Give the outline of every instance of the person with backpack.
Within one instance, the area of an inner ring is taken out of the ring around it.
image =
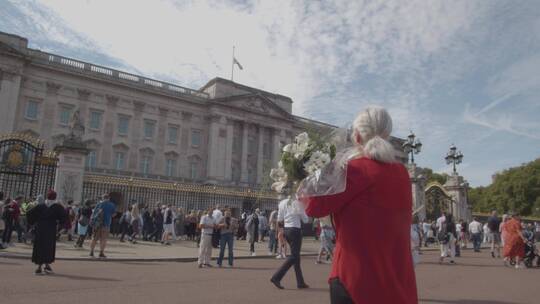
[[[82,248],[87,234],[89,226],[92,213],[92,200],[86,200],[84,204],[83,208],[79,209],[79,213],[77,223],[78,227],[77,228],[77,232],[79,236],[74,246],[77,248]]]
[[[458,237],[456,229],[456,225],[454,222],[452,214],[447,214],[445,217],[445,221],[440,224],[440,227],[438,237],[440,245],[441,255],[438,263],[442,264],[445,257],[450,256],[450,265],[455,263],[454,259],[456,255],[456,244]]]
[[[93,211],[91,219],[90,224],[93,230],[94,236],[91,243],[90,253],[90,257],[94,257],[94,250],[98,240],[100,241],[100,251],[99,258],[106,258],[104,253],[106,246],[112,220],[112,216],[116,209],[116,204],[112,200],[110,194],[104,194],[101,202],[97,204]]]

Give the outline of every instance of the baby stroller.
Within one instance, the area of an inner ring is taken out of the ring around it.
[[[535,259],[536,259],[536,267],[540,267],[540,257],[539,252],[534,242],[529,240],[525,245],[525,256],[523,260],[524,264],[527,268],[529,268],[533,267]]]

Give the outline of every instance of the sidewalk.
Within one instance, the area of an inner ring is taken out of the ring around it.
[[[90,242],[86,241],[83,249],[73,248],[73,242],[68,242],[63,240],[57,243],[56,259],[61,260],[91,260],[100,261],[104,260],[111,261],[167,261],[190,262],[196,261],[198,256],[198,249],[193,241],[176,240],[169,247],[157,242],[138,241],[137,245],[129,242],[120,243],[118,239],[109,239],[106,250],[107,259],[93,259],[89,257],[89,248]],[[268,255],[268,241],[255,243],[256,256],[252,257],[249,252],[249,245],[245,240],[234,241],[234,254],[235,258],[245,259],[260,258],[275,258],[275,256]],[[32,254],[32,246],[28,244],[15,243],[14,247],[10,247],[0,251],[0,257],[9,258],[13,258],[30,259]],[[310,237],[303,240],[302,255],[314,255],[318,253],[319,246],[319,242]],[[219,249],[213,249],[211,257],[216,258],[219,254]],[[99,242],[96,248],[96,254],[99,250]],[[227,257],[227,248],[224,256]]]

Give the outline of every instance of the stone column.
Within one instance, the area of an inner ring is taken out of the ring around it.
[[[138,158],[139,150],[142,139],[142,130],[143,128],[142,113],[145,107],[145,103],[143,102],[134,100],[133,103],[134,116],[133,117],[129,124],[130,152],[128,166],[129,170],[139,172],[138,162]]]
[[[78,144],[73,144],[66,141],[60,146],[55,147],[55,150],[58,154],[59,161],[57,167],[54,188],[58,194],[58,200],[63,201],[72,200],[81,202],[82,198],[82,193],[84,173],[85,159],[88,152],[84,145]]]
[[[0,111],[0,133],[10,133],[14,131],[16,126],[17,110],[17,105],[19,101],[19,95],[21,83],[21,76],[22,70],[4,68],[0,67],[0,100],[2,104],[2,111]],[[25,106],[25,100],[21,105]]]
[[[468,222],[472,219],[472,214],[471,214],[467,196],[468,188],[468,183],[460,176],[455,173],[449,176],[444,186],[445,190],[452,196],[453,202],[452,211],[456,220],[464,220]]]
[[[208,118],[210,122],[209,133],[208,148],[207,171],[207,176],[212,182],[219,178],[218,166],[219,158],[219,154],[225,151],[219,151],[219,131],[220,127],[219,122],[221,116],[217,115],[210,115]]]
[[[264,132],[265,128],[261,125],[259,125],[258,129],[259,133],[258,136],[257,159],[257,176],[256,180],[257,184],[261,185],[263,178],[264,157],[263,153],[264,137]]]
[[[413,198],[413,211],[418,210],[416,214],[420,220],[426,220],[425,192],[424,192],[426,185],[426,179],[421,170],[414,164],[409,164],[408,167],[409,174],[411,181],[412,192]]]
[[[243,126],[242,148],[241,163],[241,176],[240,181],[244,183],[248,183],[248,161],[247,157],[248,151],[248,123],[244,121]]]
[[[233,149],[234,127],[234,120],[227,118],[227,137],[226,141],[225,162],[225,180],[227,181],[231,181],[232,179],[232,153]]]

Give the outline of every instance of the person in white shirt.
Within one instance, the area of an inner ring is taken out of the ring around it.
[[[279,204],[278,213],[278,222],[284,222],[284,235],[291,248],[291,255],[289,255],[283,264],[272,277],[270,281],[279,289],[284,289],[280,282],[290,268],[290,267],[294,266],[296,276],[297,286],[299,289],[308,288],[310,287],[305,283],[301,269],[300,258],[300,253],[302,242],[302,222],[306,223],[308,222],[308,218],[304,211],[300,206],[300,201],[290,198],[282,200]]]
[[[489,238],[490,230],[488,226],[487,221],[483,226],[483,243],[489,243],[491,242]]]
[[[469,232],[471,236],[473,243],[473,247],[475,252],[480,252],[481,238],[482,233],[483,229],[482,225],[480,222],[479,223],[475,217],[473,217],[473,221],[469,224]]]
[[[199,226],[201,230],[201,237],[199,249],[198,266],[200,269],[204,266],[209,267],[213,267],[210,265],[210,261],[212,250],[212,236],[216,223],[213,217],[213,213],[212,209],[209,209],[206,215],[202,216],[200,221]]]
[[[436,220],[436,225],[438,229],[438,231],[442,231],[441,230],[443,226],[441,225],[446,221],[446,217],[444,213],[445,212],[442,212],[440,217]]]

